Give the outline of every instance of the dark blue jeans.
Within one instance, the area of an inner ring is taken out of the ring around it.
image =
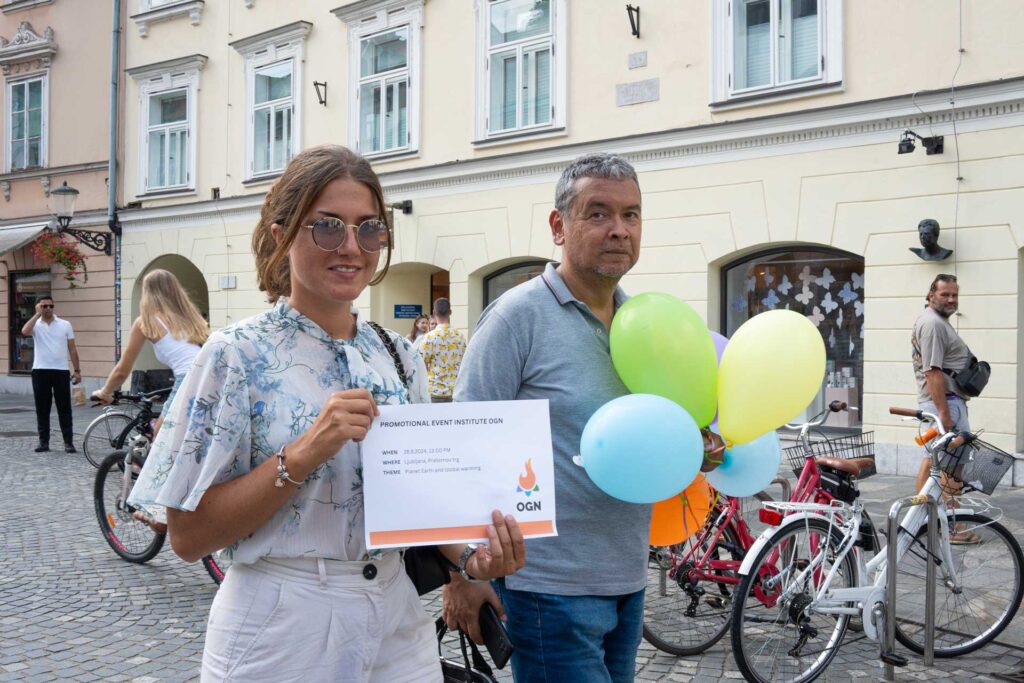
[[[644,591],[622,596],[565,596],[507,589],[503,580],[497,580],[495,587],[504,605],[508,619],[506,625],[515,648],[511,660],[513,675],[516,683],[631,683],[634,679],[636,655],[642,636]]]

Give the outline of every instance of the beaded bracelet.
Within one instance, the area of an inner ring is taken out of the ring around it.
[[[298,486],[302,486],[303,482],[296,481],[291,478],[285,464],[285,451],[286,445],[282,445],[275,454],[278,461],[277,468],[277,477],[274,483],[275,487],[280,488],[284,487],[286,482]]]

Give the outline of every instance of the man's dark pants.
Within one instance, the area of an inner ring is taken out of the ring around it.
[[[60,427],[65,444],[73,443],[73,430],[71,400],[70,372],[66,370],[32,370],[32,384],[36,411],[39,440],[41,444],[48,444],[50,433],[50,419],[51,401],[56,403]]]

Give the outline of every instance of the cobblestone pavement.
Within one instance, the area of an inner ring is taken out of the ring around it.
[[[34,454],[34,419],[29,398],[0,396],[0,581],[0,681],[132,681],[138,683],[197,680],[207,613],[216,588],[200,564],[185,565],[166,548],[146,565],[131,565],[117,558],[99,535],[92,504],[93,469],[82,456],[60,453]],[[1020,615],[999,641],[972,655],[942,662],[927,671],[912,654],[910,667],[897,671],[897,680],[995,680],[987,674],[1024,668],[1024,629]],[[644,641],[638,654],[638,680],[705,681],[741,679],[733,663],[727,637],[699,658],[678,658],[659,652]],[[841,681],[881,680],[876,644],[866,640],[847,642],[822,680]],[[878,476],[861,484],[870,507],[881,510],[913,484],[908,478]],[[1008,524],[1019,537],[1024,526],[1024,490],[997,492],[996,501],[1005,508]],[[75,422],[78,438],[96,411],[77,409]],[[437,594],[426,598],[427,609],[436,614],[441,610]],[[512,680],[506,670],[497,674],[498,681]],[[457,657],[455,649],[447,646],[448,656]]]

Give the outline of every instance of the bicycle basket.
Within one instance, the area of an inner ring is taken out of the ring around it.
[[[873,463],[875,455],[873,430],[857,434],[841,436],[810,443],[811,454],[815,457],[829,457],[841,459],[870,458]],[[804,466],[807,454],[802,445],[798,445],[785,448],[782,452],[784,457],[798,477]],[[858,479],[863,479],[876,473],[874,465],[862,469]]]
[[[946,485],[947,492],[953,495],[975,491],[990,495],[1013,464],[1013,456],[990,444],[979,439],[974,440],[952,451],[943,451],[939,458],[940,468],[948,477],[963,485],[962,487]]]

